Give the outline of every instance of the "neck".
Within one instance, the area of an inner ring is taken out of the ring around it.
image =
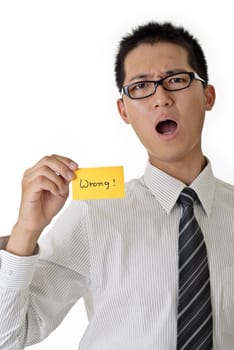
[[[182,160],[167,162],[163,162],[156,160],[149,159],[151,164],[156,167],[173,177],[181,181],[188,186],[189,186],[205,167],[207,163],[207,161],[205,157],[201,154],[200,157],[195,160],[193,159],[190,161],[186,161]]]

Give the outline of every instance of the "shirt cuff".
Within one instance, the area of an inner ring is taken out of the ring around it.
[[[32,280],[38,259],[38,254],[28,257],[20,257],[10,253],[4,250],[0,250],[0,288],[9,289],[19,290],[28,288]]]

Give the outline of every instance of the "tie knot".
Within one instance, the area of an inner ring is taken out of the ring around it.
[[[193,206],[194,202],[195,201],[197,197],[196,193],[192,188],[188,187],[187,187],[183,189],[178,199],[180,203],[184,206]]]

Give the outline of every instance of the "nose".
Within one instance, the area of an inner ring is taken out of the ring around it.
[[[173,101],[170,92],[165,90],[162,85],[158,85],[154,94],[152,97],[153,103],[155,108],[156,107],[169,107],[172,105]]]

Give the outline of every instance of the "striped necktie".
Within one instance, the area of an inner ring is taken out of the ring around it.
[[[179,225],[179,295],[178,306],[177,329],[177,350],[212,350],[212,316],[209,271],[207,253],[203,235],[194,214],[193,204],[197,196],[193,189],[187,187],[180,193],[179,202],[182,206],[183,210]]]

